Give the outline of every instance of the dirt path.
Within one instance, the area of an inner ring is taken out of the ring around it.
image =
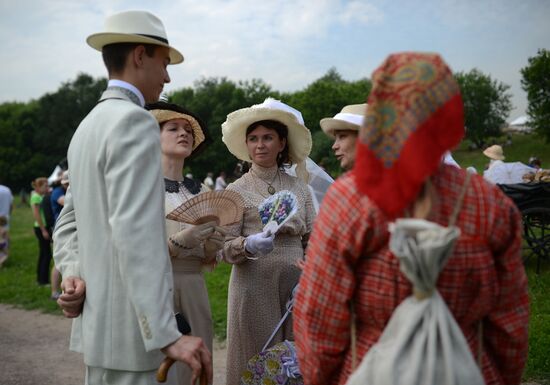
[[[82,362],[81,355],[68,350],[71,321],[61,316],[46,314],[36,311],[28,311],[15,308],[9,305],[0,304],[0,383],[4,385],[73,385],[84,384],[85,367]],[[215,385],[224,385],[225,361],[226,351],[221,344],[215,342],[214,355]]]

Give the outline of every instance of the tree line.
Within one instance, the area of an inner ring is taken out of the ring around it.
[[[198,114],[207,124],[212,143],[199,155],[187,163],[185,172],[191,172],[195,178],[202,180],[209,171],[216,173],[223,171],[231,175],[237,161],[229,152],[221,140],[221,126],[230,112],[262,102],[268,96],[278,99],[301,111],[306,125],[311,131],[313,139],[312,159],[321,164],[335,177],[341,172],[330,148],[333,142],[320,130],[319,122],[322,118],[334,116],[344,105],[365,103],[373,85],[367,77],[352,81],[344,80],[334,67],[323,76],[300,90],[293,92],[282,92],[275,90],[261,79],[235,82],[226,78],[204,78],[195,82],[193,86],[179,89],[168,95],[169,101],[181,105]],[[70,140],[79,123],[95,105],[107,83],[106,77],[96,79],[86,74],[79,74],[76,79],[62,84],[58,90],[26,103],[13,102],[0,104],[0,183],[7,185],[14,191],[29,190],[31,180],[38,176],[48,176],[59,162],[65,158]],[[473,68],[470,72],[460,72],[455,74],[463,95],[465,110],[466,138],[478,148],[483,146],[490,138],[499,136],[512,106],[508,86]],[[524,88],[545,89],[545,97],[537,99],[544,107],[529,107],[528,113],[543,111],[548,115],[550,60],[547,51],[541,50],[536,58],[531,58],[524,74]],[[550,141],[550,118],[535,126],[538,133]]]

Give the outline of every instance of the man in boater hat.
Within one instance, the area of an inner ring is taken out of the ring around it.
[[[334,139],[334,143],[332,147],[333,151],[341,166],[346,171],[352,169],[355,161],[355,156],[356,140],[358,135],[359,129],[362,124],[364,116],[366,112],[367,104],[346,105],[341,111],[332,118],[325,118],[320,121],[320,125],[322,129],[330,138]]]
[[[128,11],[115,14],[106,19],[105,31],[88,36],[87,43],[101,52],[109,77],[108,87],[93,110],[82,121],[71,140],[67,158],[71,168],[70,187],[54,233],[55,262],[63,277],[62,287],[65,292],[58,301],[67,317],[76,317],[72,328],[71,349],[84,353],[86,369],[86,384],[156,384],[155,372],[163,357],[163,353],[173,359],[185,362],[192,368],[195,377],[204,369],[211,384],[212,380],[211,355],[201,339],[182,335],[178,330],[173,313],[173,286],[171,266],[167,250],[164,217],[163,184],[160,159],[160,141],[158,125],[154,117],[142,107],[145,103],[157,101],[165,83],[171,82],[166,65],[183,62],[182,54],[169,45],[163,23],[155,16],[145,11]]]

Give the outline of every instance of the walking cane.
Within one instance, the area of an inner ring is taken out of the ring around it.
[[[169,357],[165,357],[158,369],[156,374],[156,378],[159,383],[163,383],[166,382],[168,372],[170,368],[175,361]],[[185,319],[180,313],[176,313],[175,316],[177,322],[178,330],[184,335],[191,335],[191,327]],[[199,385],[208,385],[207,380],[207,376],[205,370],[201,369],[199,381]]]

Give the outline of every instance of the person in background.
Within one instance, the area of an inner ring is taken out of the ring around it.
[[[6,261],[9,255],[9,229],[10,217],[13,210],[13,196],[11,190],[6,186],[1,184],[2,181],[0,179],[0,217],[4,217],[6,223],[2,226],[4,231],[4,240],[5,244],[3,248],[2,257],[0,257],[0,266]]]
[[[498,164],[502,163],[505,159],[505,158],[502,147],[499,145],[492,145],[484,150],[483,153],[488,159],[489,157],[489,162],[486,167],[487,169],[496,164],[498,165]]]
[[[167,244],[172,265],[174,284],[174,307],[176,312],[181,314],[191,327],[191,335],[201,337],[210,351],[212,351],[214,334],[212,316],[204,274],[204,269],[211,269],[216,261],[216,253],[223,247],[225,231],[211,222],[195,226],[166,219]],[[207,188],[187,176],[181,177],[186,160],[203,149],[207,138],[206,124],[193,113],[177,105],[164,102],[157,102],[146,106],[160,125],[161,161],[164,178],[165,198],[165,215],[169,213],[201,192],[207,192]],[[191,381],[192,374],[188,367],[177,362],[169,375],[168,381],[170,385],[188,385]]]
[[[33,226],[35,235],[38,241],[39,253],[37,267],[37,283],[42,286],[48,285],[50,277],[50,263],[52,259],[51,238],[50,230],[48,230],[43,210],[41,206],[44,196],[48,194],[48,182],[46,177],[38,177],[31,184],[33,191],[31,192],[30,203],[34,220]]]
[[[209,190],[214,190],[214,178],[213,180],[214,175],[212,172],[208,172],[207,175],[204,180],[203,183]]]
[[[300,273],[297,263],[303,258],[315,214],[310,191],[306,183],[308,179],[305,162],[311,150],[312,143],[309,129],[305,126],[300,112],[280,101],[268,98],[263,103],[231,112],[222,126],[222,139],[231,153],[241,160],[253,163],[250,170],[226,188],[241,194],[245,203],[242,221],[230,227],[223,251],[223,259],[232,265],[228,297],[227,340],[227,364],[226,385],[237,385],[249,359],[259,353],[286,311],[286,303],[298,281]],[[274,234],[264,231],[257,207],[267,198],[281,190],[289,190],[297,196],[298,212]],[[277,332],[272,345],[292,337],[292,325],[289,318]],[[290,176],[284,170],[295,162],[297,177]]]
[[[175,360],[188,363],[196,380],[204,369],[208,382],[212,382],[211,354],[200,337],[184,336],[179,332],[173,312],[173,277],[166,241],[159,127],[153,116],[143,108],[145,104],[158,101],[164,85],[170,81],[167,66],[184,61],[181,53],[169,45],[162,21],[152,14],[144,11],[124,11],[107,17],[104,31],[88,36],[87,41],[92,48],[100,51],[109,76],[107,88],[96,105],[79,125],[70,142],[67,159],[71,171],[70,184],[54,233],[55,258],[57,267],[63,276],[62,287],[64,291],[58,301],[67,316],[75,318],[70,348],[84,353],[87,385],[125,384],[148,385],[157,383],[155,374],[164,354]]]
[[[533,168],[537,170],[541,169],[542,165],[542,163],[540,159],[536,157],[530,157],[529,159],[528,166]]]
[[[69,185],[69,174],[68,169],[62,172],[60,180],[59,185],[54,188],[50,196],[50,199],[54,222],[56,222],[62,209],[64,205],[65,195]],[[58,270],[54,265],[51,270],[51,300],[57,300],[61,294],[60,285],[61,279],[61,275]]]
[[[0,216],[0,268],[2,267],[3,263],[7,260],[8,256],[8,227],[7,229],[8,222],[6,217],[4,216]]]
[[[486,385],[519,384],[527,358],[529,313],[527,280],[521,256],[522,238],[521,216],[515,205],[498,187],[488,184],[480,177],[441,162],[442,155],[460,142],[464,135],[464,115],[460,89],[449,68],[437,54],[402,53],[390,55],[372,75],[373,87],[368,100],[369,106],[359,136],[356,160],[353,171],[336,180],[325,197],[311,235],[304,268],[294,306],[294,322],[297,353],[305,385],[345,384],[352,371],[351,322],[355,324],[357,355],[360,360],[378,340],[397,306],[412,293],[412,286],[400,269],[399,261],[389,248],[389,224],[399,218],[412,217],[447,226],[461,192],[465,191],[456,222],[461,231],[453,252],[439,276],[437,288],[461,329],[474,357],[481,355],[481,368]],[[392,115],[392,120],[382,119]]]
[[[325,134],[334,139],[334,143],[332,149],[342,168],[347,171],[352,169],[355,161],[356,141],[359,129],[363,120],[367,106],[366,104],[355,104],[346,106],[337,114],[332,118],[325,118],[320,121],[320,126]]]
[[[223,190],[227,187],[227,183],[225,179],[226,175],[224,171],[221,171],[218,177],[216,178],[215,183],[215,190]]]

